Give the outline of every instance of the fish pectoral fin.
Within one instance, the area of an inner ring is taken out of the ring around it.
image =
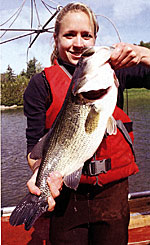
[[[110,116],[107,122],[106,132],[110,135],[116,135],[117,133],[117,125],[116,121],[112,115],[111,118]]]
[[[87,134],[91,134],[98,126],[99,121],[100,113],[95,110],[95,108],[91,108],[90,112],[88,114],[87,118],[85,122],[85,131]]]
[[[82,166],[81,168],[71,174],[64,177],[64,184],[68,187],[72,189],[75,189],[75,191],[78,187],[80,180],[82,172]]]

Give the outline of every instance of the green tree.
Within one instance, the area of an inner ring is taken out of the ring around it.
[[[43,69],[43,68],[40,62],[37,63],[37,60],[34,58],[30,60],[27,64],[27,71],[24,69],[22,70],[20,74],[21,76],[25,76],[30,79],[35,73],[40,73]]]
[[[34,74],[38,72],[38,73],[42,71],[43,68],[42,67],[40,63],[37,63],[37,60],[34,58],[27,63],[27,72],[26,70],[22,70],[22,72],[18,75],[16,76],[13,71],[9,64],[8,67],[5,73],[1,74],[1,104],[6,106],[10,106],[15,104],[18,105],[23,105],[23,95],[26,88],[30,79]]]
[[[22,76],[26,76],[26,72],[25,69],[23,69],[20,74]]]
[[[5,81],[14,81],[15,77],[15,75],[11,67],[9,66],[11,65],[8,65],[5,75]]]
[[[23,95],[26,88],[28,84],[29,80],[26,76],[23,76],[19,75],[12,81],[8,80],[7,82],[2,81],[1,84],[1,104],[7,106],[11,106],[15,104],[16,105],[23,105]]]
[[[43,69],[42,64],[40,62],[36,64],[36,73],[40,73]]]
[[[141,46],[146,47],[150,49],[150,42],[145,43],[142,41],[141,40],[139,46]]]
[[[27,70],[26,74],[27,78],[31,79],[30,78],[36,73],[36,63],[37,61],[35,57],[34,58],[30,60],[27,64]]]

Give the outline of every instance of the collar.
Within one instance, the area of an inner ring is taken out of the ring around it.
[[[73,75],[73,74],[75,70],[76,66],[68,63],[59,58],[57,60],[58,64],[64,66],[71,75]]]

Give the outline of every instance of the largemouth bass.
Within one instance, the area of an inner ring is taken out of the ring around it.
[[[10,225],[16,225],[25,224],[25,229],[29,230],[37,218],[48,209],[47,199],[51,194],[47,184],[47,178],[50,172],[57,171],[61,173],[64,179],[64,183],[71,188],[77,189],[80,179],[84,162],[93,156],[100,144],[106,131],[110,134],[116,134],[116,123],[112,115],[117,101],[118,81],[113,70],[110,65],[109,61],[112,50],[110,47],[91,47],[84,52],[76,67],[66,98],[61,110],[47,135],[42,139],[42,158],[36,181],[36,185],[41,189],[41,195],[37,196],[30,193],[17,205],[10,218]],[[31,154],[34,155],[34,151],[37,145]]]

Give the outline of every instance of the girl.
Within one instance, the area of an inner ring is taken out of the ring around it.
[[[121,160],[116,163],[119,170],[112,179],[109,173],[106,173],[106,180],[104,181],[101,173],[98,175],[99,181],[96,185],[93,181],[94,177],[82,175],[80,184],[76,192],[64,186],[62,177],[58,172],[50,174],[47,181],[53,197],[48,198],[49,207],[49,211],[53,211],[51,216],[50,233],[50,240],[52,244],[72,244],[77,245],[82,244],[123,245],[128,243],[128,230],[129,218],[128,195],[128,175],[138,172],[135,163],[130,160],[130,167],[134,165],[132,173],[127,168],[127,175],[122,175]],[[67,5],[61,10],[56,19],[54,35],[55,47],[51,57],[52,64],[55,68],[59,78],[60,64],[72,75],[85,47],[94,46],[99,27],[94,14],[87,6],[81,3],[72,3]],[[40,191],[35,184],[38,168],[40,164],[40,160],[34,160],[29,157],[33,147],[37,142],[47,131],[50,127],[51,123],[51,111],[54,96],[51,92],[53,74],[49,73],[45,72],[35,75],[29,83],[24,95],[24,110],[28,124],[26,133],[27,137],[27,145],[28,163],[34,173],[27,185],[32,194],[40,195]],[[123,109],[123,91],[125,87],[129,88],[134,87],[150,87],[148,83],[146,84],[148,74],[150,74],[150,51],[146,48],[124,43],[119,43],[114,45],[115,48],[111,56],[111,64],[120,82],[119,92],[117,105]],[[125,147],[120,144],[118,149],[125,155]],[[113,156],[117,153],[114,146],[112,153]],[[104,147],[101,144],[99,151]],[[140,85],[135,83],[140,80]],[[118,139],[119,135],[114,136]],[[123,112],[120,112],[121,117]],[[66,76],[67,73],[62,75]]]

